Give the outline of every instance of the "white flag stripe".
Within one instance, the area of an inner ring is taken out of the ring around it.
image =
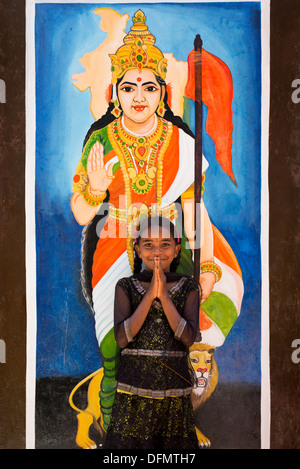
[[[127,252],[124,252],[114,264],[110,268],[98,283],[93,290],[93,297],[95,316],[95,325],[96,335],[99,345],[99,346],[105,336],[113,326],[114,314],[114,294],[117,281],[121,278],[128,277],[132,274],[128,260]]]
[[[237,310],[238,316],[240,313],[243,295],[244,293],[244,286],[242,278],[231,268],[216,258],[215,257],[215,262],[221,267],[222,271],[222,277],[219,281],[215,283],[213,291],[225,294],[234,304]]]

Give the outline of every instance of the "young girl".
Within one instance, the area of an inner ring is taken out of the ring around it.
[[[160,217],[150,217],[141,223],[135,242],[135,275],[119,280],[115,290],[114,328],[116,341],[122,350],[116,381],[117,390],[104,448],[111,449],[196,449],[198,445],[194,425],[193,412],[190,395],[194,385],[194,375],[189,363],[188,348],[194,342],[199,329],[199,285],[192,279],[184,275],[175,273],[180,254],[180,241],[178,232],[173,223]],[[142,262],[146,268],[140,273]]]

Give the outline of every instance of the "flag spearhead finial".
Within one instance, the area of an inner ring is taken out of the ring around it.
[[[197,34],[194,41],[194,50],[196,50],[197,51],[202,49],[203,42],[201,38],[200,34]]]

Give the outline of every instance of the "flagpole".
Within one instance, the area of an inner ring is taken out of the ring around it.
[[[202,177],[202,123],[203,119],[202,110],[202,46],[203,42],[199,34],[197,34],[194,41],[194,56],[195,78],[195,158],[194,191],[194,230],[195,234],[194,253],[194,278],[198,283],[200,279],[200,250],[201,242],[200,238],[201,232],[201,216],[200,209],[201,199]]]

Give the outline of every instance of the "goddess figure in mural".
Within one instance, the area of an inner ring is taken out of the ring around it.
[[[115,390],[114,385],[120,350],[115,342],[113,326],[114,314],[114,288],[120,278],[132,275],[134,268],[134,230],[141,218],[153,214],[159,214],[172,220],[182,232],[181,261],[177,271],[193,275],[194,209],[194,139],[191,131],[181,118],[173,114],[168,103],[168,88],[165,79],[167,71],[167,60],[159,48],[155,46],[156,39],[147,28],[145,14],[140,10],[134,14],[132,27],[115,54],[110,54],[112,78],[111,97],[106,114],[93,124],[86,137],[81,158],[74,174],[71,207],[77,223],[84,226],[82,253],[84,293],[94,312],[96,337],[101,351],[103,371],[100,386],[100,402],[104,431],[108,427]],[[221,346],[239,314],[242,296],[241,273],[233,252],[218,230],[212,224],[204,204],[201,204],[201,271],[200,280],[202,295],[199,315],[202,341],[212,347]],[[203,185],[208,163],[203,155],[201,180]]]

